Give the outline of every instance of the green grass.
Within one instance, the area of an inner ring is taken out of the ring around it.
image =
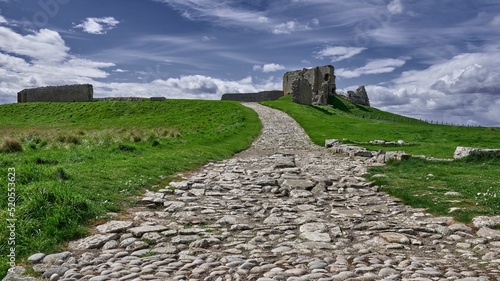
[[[399,162],[392,162],[385,166],[371,168],[370,173],[375,184],[382,186],[385,192],[399,198],[406,204],[419,208],[424,208],[431,213],[439,215],[453,216],[457,221],[470,222],[473,217],[480,215],[500,215],[500,178],[499,174],[500,168],[500,159],[490,158],[491,159],[469,157],[464,159],[452,161],[429,161],[418,158],[413,158]]]
[[[290,97],[286,96],[276,101],[262,103],[287,113],[299,123],[316,144],[324,146],[325,139],[339,139],[349,143],[360,144],[372,150],[402,150],[414,155],[424,155],[442,158],[451,158],[456,146],[465,146],[491,148],[500,148],[500,128],[459,127],[429,124],[421,121],[381,111],[374,108],[351,104],[342,98],[334,97],[330,99],[332,106],[309,106],[292,103]],[[389,162],[386,166],[369,169],[371,176],[383,174],[385,176],[369,178],[382,187],[384,191],[401,199],[405,203],[414,207],[425,208],[433,214],[453,216],[458,221],[468,222],[476,215],[500,215],[500,193],[498,189],[500,185],[500,158],[470,158],[452,161],[429,161],[417,158],[410,158],[410,160],[399,162]],[[367,141],[376,140],[396,141],[400,139],[410,142],[409,146],[395,147],[365,145]],[[444,194],[449,192],[457,192],[457,196]],[[450,213],[451,208],[460,208]]]
[[[134,204],[133,196],[140,195],[144,189],[159,184],[161,188],[178,172],[192,169],[209,161],[226,158],[248,147],[253,139],[260,133],[261,125],[255,112],[234,102],[216,101],[170,100],[162,102],[105,102],[83,103],[36,103],[0,105],[0,146],[6,138],[10,143],[21,142],[22,151],[0,153],[0,185],[4,191],[8,184],[7,176],[10,168],[15,168],[16,200],[16,259],[19,263],[31,253],[57,251],[64,241],[86,235],[89,224],[104,219],[106,212],[120,212],[124,206]],[[0,203],[0,253],[0,277],[8,268],[6,256],[10,247],[7,243],[8,232],[6,219],[9,215],[6,192]]]
[[[344,142],[356,144],[375,151],[381,149],[389,151],[404,150],[411,155],[424,155],[442,158],[451,158],[456,147],[461,146],[492,148],[500,148],[500,128],[470,127],[460,127],[430,124],[414,119],[393,114],[368,107],[349,103],[345,99],[337,97],[331,97],[330,102],[334,106],[309,106],[292,103],[290,96],[286,96],[276,101],[264,102],[263,104],[286,112],[298,122],[306,131],[314,143],[323,146],[326,139],[338,139]],[[379,140],[392,141],[403,140],[410,144],[402,147],[392,147],[367,144],[371,140]]]

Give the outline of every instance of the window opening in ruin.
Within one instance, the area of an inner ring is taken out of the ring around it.
[[[329,81],[330,77],[330,73],[329,75],[328,73],[324,75],[324,79],[325,81]]]

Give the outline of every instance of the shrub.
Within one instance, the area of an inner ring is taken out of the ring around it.
[[[23,151],[22,145],[20,141],[16,139],[8,137],[4,139],[2,147],[2,152],[9,153],[18,152]]]

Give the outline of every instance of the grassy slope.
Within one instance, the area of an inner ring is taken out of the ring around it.
[[[270,102],[264,102],[265,105],[287,112],[304,128],[314,142],[319,145],[324,145],[324,139],[345,139],[351,143],[362,143],[377,140],[393,141],[404,140],[412,145],[402,148],[361,144],[371,150],[404,150],[408,153],[415,155],[423,155],[446,158],[452,158],[456,146],[465,146],[495,148],[500,148],[500,129],[477,127],[456,127],[441,125],[434,125],[382,111],[373,108],[352,104],[339,97],[331,98],[330,102],[334,104],[334,108],[327,106],[306,106],[292,103],[289,95],[279,100]]]
[[[18,261],[28,253],[54,251],[62,241],[86,234],[85,224],[109,211],[119,211],[123,205],[130,204],[133,195],[138,195],[143,188],[156,184],[178,172],[194,168],[208,161],[222,159],[246,148],[259,133],[261,125],[255,112],[234,102],[170,100],[163,102],[122,102],[13,104],[0,106],[0,143],[6,137],[13,137],[21,141],[24,151],[16,153],[0,153],[0,186],[7,186],[6,176],[9,168],[16,168],[17,219],[16,236]],[[2,255],[0,262],[0,272],[5,272],[6,268],[7,236],[6,220],[2,219],[0,223],[0,251]],[[7,218],[7,201],[5,197],[0,203],[0,217]]]
[[[376,109],[352,104],[340,98],[333,98],[334,109],[327,106],[308,106],[292,103],[289,96],[279,100],[265,103],[264,104],[287,112],[303,127],[315,143],[322,146],[326,138],[347,139],[351,142],[356,143],[379,139],[388,141],[402,139],[413,144],[412,146],[397,147],[365,146],[373,150],[404,150],[411,154],[450,158],[456,146],[465,146],[495,148],[500,148],[500,128],[476,128],[435,125],[381,111]],[[405,203],[415,207],[427,208],[430,213],[454,216],[457,220],[467,222],[477,215],[487,215],[500,214],[500,194],[498,190],[500,183],[500,158],[476,159],[471,158],[448,162],[438,162],[412,158],[408,161],[394,162],[382,167],[371,168],[371,175],[382,174],[386,176],[371,178],[388,193],[402,199]],[[447,192],[457,192],[461,195],[451,195]],[[451,213],[452,208],[460,208]]]

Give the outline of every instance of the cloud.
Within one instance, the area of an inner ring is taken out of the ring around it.
[[[96,79],[106,78],[109,74],[104,69],[115,65],[112,63],[95,61],[79,58],[69,53],[69,49],[61,37],[58,32],[53,31],[46,29],[42,29],[23,36],[8,28],[0,26],[0,73],[0,95],[11,101],[15,101],[15,94],[25,88],[53,85],[91,83]]]
[[[130,72],[128,70],[124,70],[119,68],[114,70],[113,71],[113,72],[118,73],[123,73]]]
[[[396,113],[412,116],[423,119],[459,124],[480,124],[488,126],[500,126],[500,113],[498,109],[500,97],[500,70],[498,66],[500,62],[500,51],[494,48],[491,52],[477,53],[464,53],[421,70],[404,71],[400,76],[383,86],[379,85],[371,85],[366,87],[373,106]]]
[[[113,17],[94,18],[90,17],[91,18],[88,18],[80,24],[74,26],[74,28],[80,28],[85,32],[98,35],[104,34],[108,31],[114,29],[120,22]]]
[[[315,18],[309,22],[305,24],[301,24],[295,20],[285,22],[274,26],[272,30],[273,35],[274,34],[290,34],[297,31],[311,30],[313,28],[310,26],[318,26],[320,23],[319,19]]]
[[[272,89],[280,89],[282,85],[281,80],[272,78],[258,82],[254,81],[251,76],[238,80],[225,80],[208,76],[198,75],[188,75],[177,78],[158,79],[148,83],[96,83],[95,91],[99,97],[112,96],[123,96],[123,93],[134,93],[134,96],[144,97],[157,96],[164,96],[168,98],[203,99],[211,99],[213,100],[220,99],[223,94],[228,93],[244,93],[255,92]]]
[[[349,78],[360,77],[358,76],[373,74],[389,73],[394,71],[395,69],[404,65],[409,58],[403,58],[393,59],[390,58],[386,59],[381,59],[373,60],[369,62],[364,66],[356,69],[350,69],[340,68],[336,70],[336,74],[338,77]]]
[[[1,15],[0,16],[0,24],[4,24],[9,22]]]
[[[64,41],[58,32],[47,29],[43,29],[24,36],[15,32],[9,28],[0,26],[0,50],[16,55],[26,56],[38,61],[53,62],[57,62],[65,59],[68,55],[69,47],[66,46]]]
[[[349,47],[333,47],[329,46],[324,48],[316,53],[315,52],[315,57],[319,59],[330,58],[332,62],[337,62],[346,59],[350,58],[358,54],[359,54],[365,50],[367,50],[367,48]]]
[[[203,36],[202,39],[203,42],[207,42],[209,41],[216,40],[216,37],[214,36]]]
[[[404,8],[403,4],[402,4],[401,0],[393,0],[388,4],[387,8],[391,14],[400,14],[403,12]]]
[[[185,17],[191,20],[199,20],[217,22],[218,24],[225,25],[256,27],[262,26],[268,23],[269,19],[264,12],[257,11],[253,11],[231,5],[230,1],[200,0],[193,1],[177,0],[156,0],[154,1],[166,4],[178,11]]]
[[[265,73],[274,72],[283,70],[287,69],[282,65],[273,63],[269,64],[265,64],[261,66],[259,65],[254,65],[253,70],[256,71],[261,71]]]
[[[500,15],[499,15],[495,17],[494,17],[491,22],[490,24],[493,26],[500,26]]]

